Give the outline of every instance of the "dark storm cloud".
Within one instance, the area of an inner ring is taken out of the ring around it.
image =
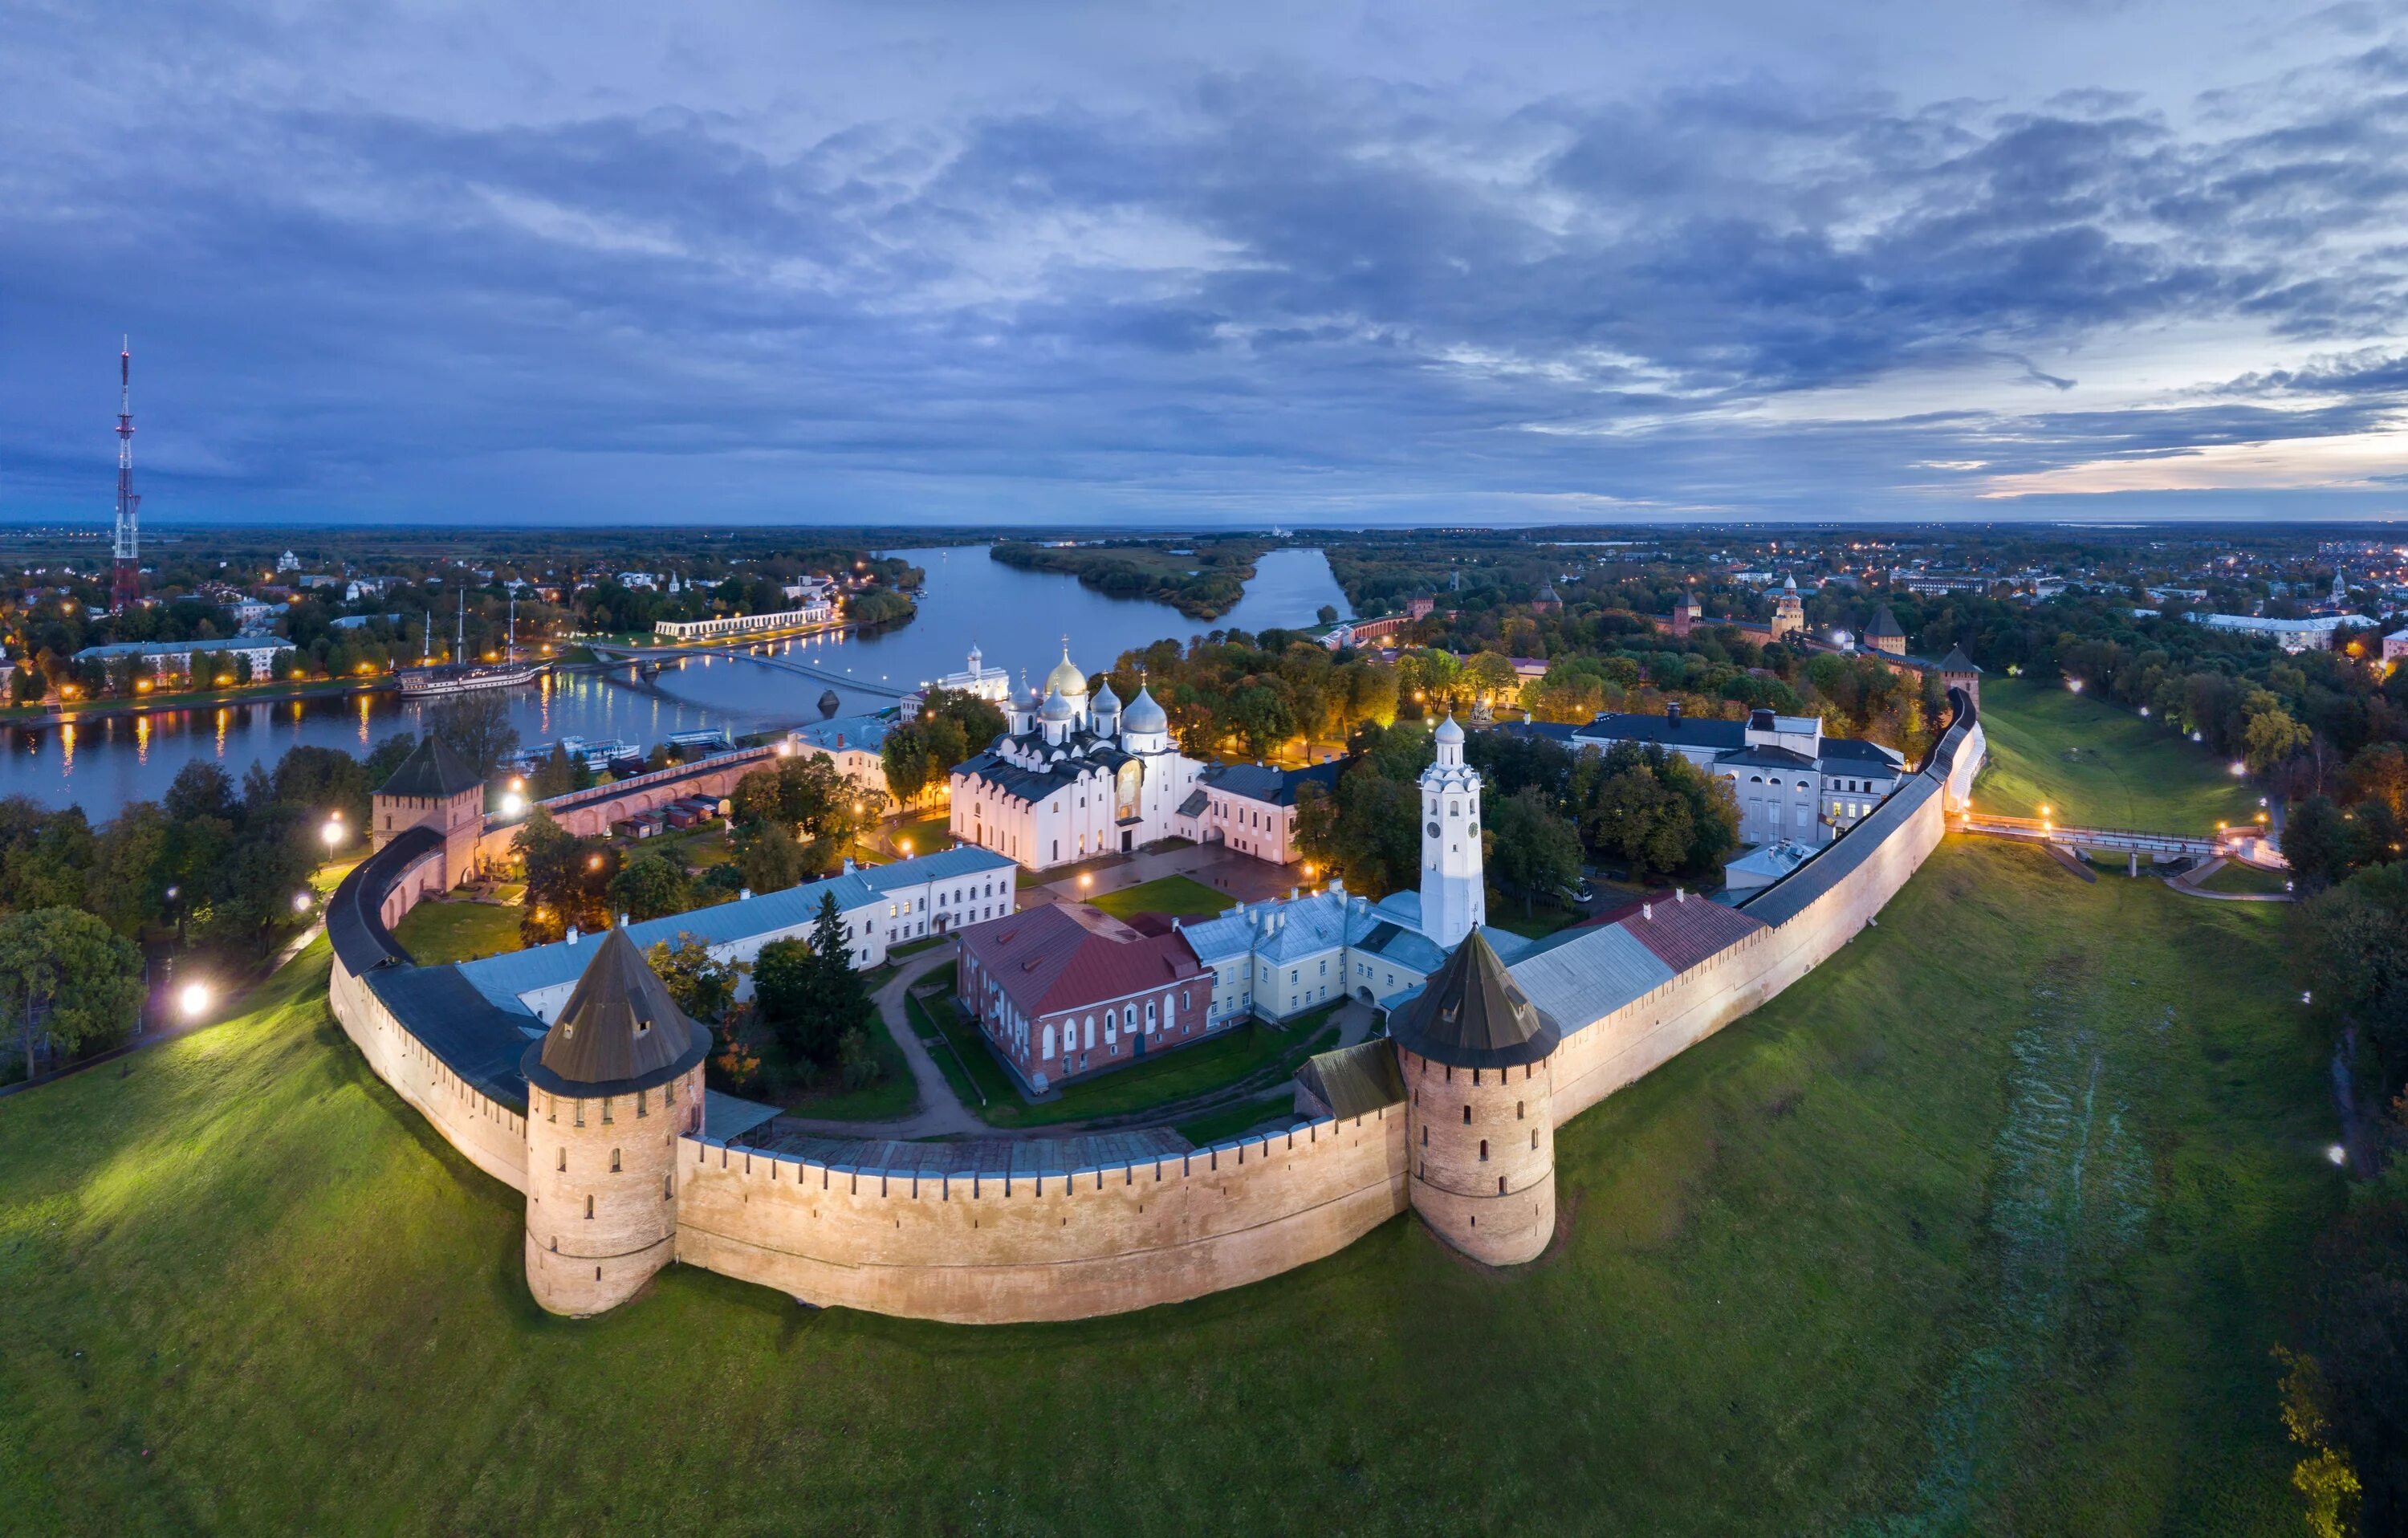
[[[2408,328],[2400,220],[2408,193],[2408,97],[2397,42],[2284,73],[2273,108],[2243,91],[2209,105],[2071,80],[2028,107],[1787,82],[1771,70],[1717,83],[1492,101],[1297,60],[1195,73],[1159,99],[1107,107],[1070,95],[954,116],[900,114],[798,137],[704,101],[520,118],[207,92],[180,135],[85,132],[2,167],[0,322],[30,367],[8,371],[0,477],[25,513],[94,502],[93,347],[136,330],[148,470],[189,506],[231,514],[893,516],[902,500],[955,516],[1302,514],[1579,496],[1750,511],[1946,510],[1927,463],[1979,462],[1997,474],[2211,445],[2377,430],[2408,391],[2399,352],[2352,352]],[[2202,373],[2163,381],[2164,400],[2085,397],[2115,339],[2189,329],[2240,338]],[[2274,340],[2328,347],[2333,360],[2269,367]],[[2347,8],[2326,24],[2372,40],[2378,21]],[[1876,392],[1882,410],[1823,409],[1852,391]]]

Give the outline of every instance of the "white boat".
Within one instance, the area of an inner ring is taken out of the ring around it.
[[[507,663],[492,665],[474,665],[406,669],[398,675],[399,691],[406,697],[438,697],[489,689],[521,686],[534,683],[544,671],[544,663]]]

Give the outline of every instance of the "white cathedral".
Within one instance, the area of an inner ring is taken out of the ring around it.
[[[1013,709],[1010,732],[951,772],[951,833],[959,841],[998,852],[1033,870],[1048,869],[1100,854],[1127,852],[1173,835],[1179,810],[1209,767],[1178,752],[1165,710],[1143,688],[1125,709],[1107,684],[1091,697],[1085,675],[1069,658],[1066,642],[1062,660],[1048,674],[1041,688]]]

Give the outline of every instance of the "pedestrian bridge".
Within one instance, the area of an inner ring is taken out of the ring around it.
[[[754,650],[741,638],[734,644],[632,647],[588,643],[596,657],[607,662],[658,666],[665,662],[696,656],[748,661],[865,694],[899,699],[910,692],[908,688],[881,682],[869,682],[789,657]]]
[[[2071,848],[2133,854],[2171,859],[2186,855],[2200,859],[2232,855],[2240,842],[2260,837],[2263,831],[2254,826],[2203,835],[2084,826],[2046,818],[2021,818],[1985,813],[1960,815],[1953,824],[1958,831],[1971,834],[2063,845]]]

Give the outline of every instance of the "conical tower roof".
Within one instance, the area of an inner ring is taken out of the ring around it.
[[[441,738],[429,734],[423,738],[377,794],[394,797],[444,799],[482,784],[479,775]]]
[[[1953,647],[1948,654],[1939,664],[1942,673],[1965,673],[1979,674],[1982,670],[1964,652],[1960,646]]]
[[[1449,1066],[1480,1069],[1514,1067],[1545,1059],[1561,1042],[1562,1031],[1555,1020],[1532,1003],[1482,934],[1476,929],[1465,939],[1421,993],[1391,1015],[1389,1034],[1401,1049]]]
[[[1868,625],[1865,633],[1868,638],[1890,638],[1904,639],[1904,634],[1887,605],[1879,606]]]
[[[566,1006],[549,1031],[527,1050],[521,1068],[532,1086],[585,1100],[661,1085],[689,1071],[709,1054],[710,1031],[682,1013],[624,929],[612,929],[602,939]]]

